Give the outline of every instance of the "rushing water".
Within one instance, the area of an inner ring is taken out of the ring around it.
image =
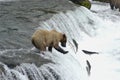
[[[7,55],[9,59],[10,58],[12,57],[22,59],[21,55],[19,54],[23,53],[27,55],[31,58],[26,58],[26,60],[30,60],[30,59],[34,62],[25,63],[18,64],[14,66],[14,64],[12,67],[1,62],[0,65],[0,80],[120,80],[120,75],[119,77],[120,71],[120,60],[119,62],[120,57],[119,53],[120,53],[119,47],[120,39],[120,31],[119,33],[120,27],[119,29],[120,22],[118,21],[120,16],[119,15],[120,13],[118,13],[111,11],[107,4],[103,5],[99,5],[101,6],[98,8],[102,11],[100,11],[95,8],[100,3],[96,4],[92,7],[92,11],[97,12],[101,12],[99,13],[94,13],[83,7],[76,8],[75,10],[67,11],[63,13],[63,12],[56,14],[48,20],[40,22],[39,27],[35,29],[49,29],[47,30],[55,29],[60,32],[62,32],[66,34],[68,38],[67,47],[64,49],[69,51],[69,53],[64,55],[60,53],[53,49],[53,52],[43,52],[46,54],[34,53],[30,52],[35,49],[12,49],[4,50],[0,52],[0,55],[5,55],[0,58],[6,58]],[[86,50],[99,52],[99,54],[89,55],[84,54],[82,51],[83,49]],[[52,61],[41,65],[35,62],[39,62],[39,57],[42,58]],[[89,76],[86,69],[87,63],[86,65],[86,61],[87,59],[90,63],[91,67],[91,72]],[[75,48],[73,41],[72,43],[72,39],[76,40],[78,44],[78,50],[76,53],[76,46]],[[100,7],[104,6],[106,8],[100,8]],[[19,62],[19,59],[15,59],[17,61]],[[105,13],[107,13],[106,17]],[[32,60],[37,59],[34,61]],[[37,55],[38,57],[35,56]],[[33,56],[34,58],[32,59]]]

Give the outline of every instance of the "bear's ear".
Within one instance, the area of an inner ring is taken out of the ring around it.
[[[66,38],[66,36],[67,35],[63,34],[63,38]]]

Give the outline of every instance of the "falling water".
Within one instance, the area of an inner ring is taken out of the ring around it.
[[[26,63],[18,64],[17,66],[13,66],[12,68],[2,63],[0,64],[4,66],[1,66],[2,69],[1,72],[1,79],[6,80],[86,80],[88,77],[86,69],[86,59],[79,61],[78,58],[81,59],[75,53],[75,49],[74,45],[70,42],[71,39],[79,40],[83,39],[83,36],[87,36],[86,37],[95,35],[96,26],[94,24],[98,22],[94,20],[95,18],[93,14],[90,11],[83,7],[81,7],[77,9],[72,11],[68,11],[64,13],[62,12],[53,16],[52,18],[46,21],[42,22],[40,22],[40,27],[38,28],[51,29],[55,29],[59,31],[63,32],[67,34],[69,40],[68,45],[67,43],[68,47],[65,49],[69,51],[69,53],[65,55],[62,54],[53,49],[53,53],[47,52],[46,51],[44,55],[40,54],[39,56],[41,56],[52,61],[52,63],[42,64],[44,65],[39,66],[34,63],[35,62],[30,63]],[[22,49],[18,50],[9,50],[3,51],[2,50],[1,55],[8,55],[4,53],[14,53],[19,52],[18,54],[23,51],[25,52],[29,52],[29,50],[25,50]],[[16,56],[16,54],[13,54],[13,56]],[[37,54],[39,53],[34,53]],[[92,28],[89,28],[90,27]],[[78,37],[79,36],[81,37]]]
[[[96,33],[97,26],[98,28],[99,26],[94,25],[97,24],[99,25],[101,21],[97,16],[94,16],[96,15],[90,12],[90,11],[83,7],[80,7],[73,11],[68,11],[65,13],[62,12],[53,16],[51,19],[44,22],[40,22],[40,27],[38,28],[42,29],[40,28],[45,29],[55,29],[62,32],[66,33],[69,39],[74,39],[78,41],[85,38],[89,36],[94,36]]]
[[[41,65],[36,63],[36,62],[40,62],[36,60],[34,62],[24,63],[18,64],[11,67],[8,65],[4,63],[0,63],[0,79],[3,80],[88,80],[90,77],[90,80],[95,80],[95,78],[96,74],[97,74],[97,78],[99,71],[97,70],[101,67],[99,67],[97,66],[100,59],[98,58],[101,58],[107,61],[106,58],[96,55],[95,55],[92,57],[89,56],[84,54],[81,50],[84,49],[91,49],[91,47],[93,51],[93,48],[97,50],[96,48],[99,48],[98,52],[104,50],[98,47],[100,46],[91,45],[93,40],[93,43],[95,38],[99,38],[98,35],[103,28],[105,28],[106,25],[105,24],[96,14],[83,7],[79,7],[74,10],[63,12],[56,14],[48,20],[40,22],[39,27],[36,29],[49,29],[47,30],[55,29],[66,34],[68,38],[67,46],[65,49],[69,51],[69,53],[64,55],[65,54],[62,54],[53,49],[53,53],[45,51],[44,54],[37,53],[33,53],[39,57],[42,57],[51,61],[51,62],[46,63]],[[22,59],[20,54],[24,52],[21,51],[23,51],[32,58],[33,54],[32,52],[31,54],[32,49],[30,50],[25,49],[27,50],[19,49],[21,50],[10,50],[2,51],[1,50],[0,55],[3,55],[2,58],[6,58],[7,55],[10,58],[14,56],[19,58]],[[88,60],[89,59],[93,69],[91,73],[92,77],[87,74],[86,65],[87,67],[86,60]],[[76,40],[79,44],[79,49],[77,53],[75,50],[76,47],[75,47],[72,41],[72,39]],[[101,62],[101,65],[105,64],[105,65],[109,63],[109,61],[107,62],[102,61],[105,62],[102,64]],[[14,55],[12,56],[5,53],[11,53]],[[31,58],[26,58],[26,60],[30,59]],[[85,40],[87,40],[86,42],[82,42]],[[96,72],[98,71],[98,73],[96,73],[95,74],[95,70]],[[37,59],[36,57],[32,59]],[[107,68],[102,68],[104,70]],[[107,80],[109,78],[105,79]],[[88,44],[91,43],[90,45]],[[107,77],[109,76],[108,74]]]

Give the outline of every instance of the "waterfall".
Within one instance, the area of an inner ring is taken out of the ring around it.
[[[97,36],[99,32],[106,26],[104,22],[94,13],[84,7],[80,6],[82,7],[78,7],[74,10],[70,10],[65,12],[61,12],[52,16],[51,18],[45,21],[41,21],[38,28],[35,29],[45,29],[49,30],[54,29],[58,31],[66,34],[68,39],[67,46],[65,49],[69,51],[69,53],[64,55],[54,49],[53,49],[52,53],[47,51],[42,54],[36,52],[32,52],[32,49],[13,49],[2,51],[0,53],[2,59],[5,60],[6,57],[8,57],[10,61],[15,60],[14,62],[16,62],[16,65],[12,65],[12,67],[5,61],[4,61],[0,63],[0,79],[3,80],[88,80],[89,78],[89,76],[86,69],[87,66],[86,61],[90,56],[86,56],[81,50],[81,43],[78,50],[76,53],[76,48],[72,40],[73,39],[79,43],[80,42],[96,36]],[[41,58],[43,58],[49,60],[50,60],[50,62],[44,63],[40,62]],[[90,47],[92,44],[88,46]],[[102,29],[98,29],[101,28],[103,28]],[[17,60],[20,59],[22,60]]]
[[[68,38],[70,39],[74,39],[78,41],[90,36],[95,36],[96,34],[96,30],[101,24],[100,25],[101,21],[95,14],[94,14],[90,12],[90,11],[83,7],[81,7],[77,8],[78,9],[72,11],[68,11],[64,13],[62,12],[53,16],[52,18],[46,21],[40,22],[40,27],[37,29],[54,29],[56,30],[64,33],[67,34]],[[96,25],[97,23],[97,27]]]
[[[23,63],[18,65],[14,67],[8,67],[10,66],[3,64],[5,63],[0,63],[0,79],[3,80],[71,80],[69,79],[74,80],[86,80],[87,76],[88,78],[87,72],[85,68],[85,67],[82,66],[82,62],[81,64],[77,59],[78,58],[74,58],[76,55],[72,53],[71,55],[71,53],[67,55],[62,54],[57,52],[57,51],[53,50],[55,51],[53,53],[47,52],[44,53],[46,54],[39,54],[43,57],[53,61],[54,62],[50,63],[44,64],[39,67],[36,64],[32,63]]]
[[[107,5],[103,6],[103,4],[97,5],[96,2],[94,6],[95,10],[97,7],[97,11],[92,10],[97,13],[94,13],[84,7],[76,7],[76,9],[58,13],[54,14],[51,18],[45,21],[40,21],[38,27],[34,30],[39,29],[45,29],[49,30],[54,29],[58,31],[66,34],[68,39],[67,43],[67,47],[63,48],[68,51],[70,52],[66,54],[62,54],[54,49],[53,50],[52,52],[46,51],[42,53],[36,52],[34,48],[20,49],[10,49],[0,50],[0,80],[120,80],[120,75],[119,77],[120,71],[120,54],[119,56],[120,51],[120,47],[119,42],[120,44],[120,39],[119,34],[120,36],[120,31],[119,24],[120,26],[119,17],[119,13],[113,12],[109,9],[109,7],[106,8]],[[83,49],[88,50],[98,51],[99,54],[91,55],[87,55],[82,52]],[[78,44],[78,51],[76,51],[76,46],[74,45],[73,38]],[[91,64],[91,70],[89,73],[87,72],[88,68]],[[101,10],[101,5],[104,7]],[[7,1],[12,1],[10,0],[4,0]]]

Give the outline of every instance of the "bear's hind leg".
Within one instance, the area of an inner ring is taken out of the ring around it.
[[[45,45],[41,45],[40,50],[41,51],[46,51],[46,46]]]

